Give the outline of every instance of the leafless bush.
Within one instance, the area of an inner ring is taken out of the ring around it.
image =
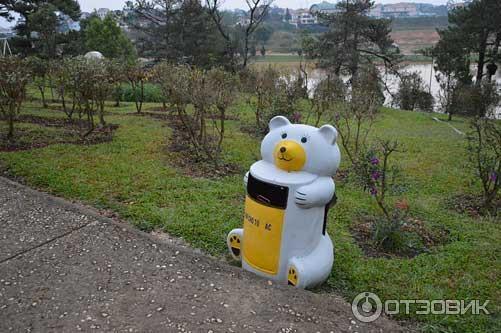
[[[188,144],[198,160],[212,162],[216,168],[220,166],[222,148],[225,132],[225,124],[228,108],[234,100],[238,86],[238,81],[235,75],[218,68],[209,71],[183,66],[176,66],[166,63],[161,63],[155,67],[155,79],[159,84],[166,100],[174,107],[182,129],[172,137],[179,144]]]
[[[91,134],[95,129],[94,115],[98,115],[100,126],[105,126],[104,111],[105,102],[111,94],[116,83],[119,78],[116,74],[120,71],[117,64],[110,61],[101,59],[88,59],[81,57],[69,59],[64,62],[57,72],[57,77],[54,81],[59,82],[58,86],[62,96],[67,92],[72,96],[73,106],[71,110],[64,108],[69,118],[76,110],[80,119],[85,119],[87,124],[86,128],[81,131],[80,135],[84,138]]]
[[[32,78],[30,69],[26,61],[19,58],[10,56],[11,57],[0,57],[0,110],[3,116],[7,120],[8,126],[8,130],[7,137],[9,140],[13,138],[14,134],[14,123],[20,112],[22,104],[26,98],[26,87]]]
[[[310,101],[311,106],[307,121],[308,122],[311,114],[313,114],[315,127],[318,127],[323,116],[334,113],[336,107],[340,107],[340,104],[344,101],[346,94],[346,87],[342,80],[334,74],[329,73],[326,78],[320,81],[316,86]]]
[[[125,69],[125,76],[130,84],[134,92],[134,99],[137,113],[141,113],[144,100],[144,96],[145,84],[151,77],[152,73],[142,65],[136,62],[126,64]]]
[[[352,165],[356,164],[359,157],[363,152],[367,151],[367,138],[372,129],[378,111],[384,101],[384,97],[380,86],[380,82],[376,68],[371,67],[359,73],[357,77],[352,79],[351,84],[351,89],[344,102],[334,112],[334,122],[337,127],[341,140],[342,145]]]
[[[290,117],[291,119],[299,121],[300,117],[300,107],[299,102],[303,99],[307,97],[306,79],[300,71],[296,72],[281,72],[270,66],[265,69],[259,70],[246,70],[243,74],[242,84],[243,90],[247,95],[247,102],[254,111],[256,132],[262,134],[267,132],[269,120],[275,116],[282,115]]]
[[[478,88],[490,91],[487,93],[490,97],[483,100],[484,105],[481,109],[486,110],[486,114],[480,114],[472,118],[470,122],[471,132],[467,135],[468,147],[467,145],[470,166],[474,173],[476,179],[479,180],[482,186],[483,194],[482,213],[489,213],[495,216],[497,215],[499,208],[496,204],[496,199],[498,198],[501,186],[501,123],[494,117],[495,108],[499,103],[500,97],[495,84],[491,83],[487,83]]]

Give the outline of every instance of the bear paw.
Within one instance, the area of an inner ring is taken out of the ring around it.
[[[240,257],[241,251],[241,241],[240,236],[236,235],[231,235],[229,239],[230,243],[230,247],[232,254],[236,257]]]
[[[297,271],[295,267],[291,266],[288,271],[288,285],[294,286],[298,286],[297,285],[299,281]]]
[[[304,189],[300,188],[295,193],[295,203],[301,208],[310,208],[313,206],[313,202],[311,202],[310,197],[312,197],[308,195]]]

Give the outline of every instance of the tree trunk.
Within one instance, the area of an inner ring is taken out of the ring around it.
[[[476,83],[475,83],[478,87],[481,83],[483,78],[485,62],[485,57],[487,45],[487,37],[482,36],[482,40],[480,44],[478,64],[476,78]]]
[[[106,123],[104,117],[104,101],[102,102],[100,102],[100,106],[99,117],[100,124],[102,127],[106,126]]]
[[[44,108],[47,108],[48,106],[46,102],[45,95],[45,91],[44,87],[40,86],[39,85],[39,90],[41,94],[42,102]]]
[[[8,116],[8,123],[9,129],[8,127],[8,132],[7,136],[8,140],[11,140],[13,138],[14,134],[14,116],[12,112],[10,112]]]

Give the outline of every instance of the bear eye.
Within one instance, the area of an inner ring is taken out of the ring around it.
[[[302,143],[306,143],[307,142],[307,138],[306,137],[302,137],[301,140]]]
[[[288,138],[287,137],[287,133],[284,133],[281,135],[282,139]]]

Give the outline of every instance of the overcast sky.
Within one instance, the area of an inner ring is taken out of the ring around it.
[[[126,1],[127,0],[108,0],[104,1],[100,0],[77,0],[80,4],[82,11],[90,12],[97,8],[105,7],[111,9],[122,9]],[[274,5],[285,8],[308,8],[313,4],[322,2],[324,0],[275,0]],[[436,4],[445,4],[447,0],[376,0],[376,3],[386,3],[409,2],[429,3]],[[232,9],[237,8],[246,8],[245,0],[223,0],[223,4],[224,8]],[[0,18],[0,27],[12,26],[14,22],[9,24],[4,20]],[[333,0],[332,0],[328,2],[338,2]]]
[[[122,9],[126,0],[109,0],[105,1],[99,0],[79,0],[79,2],[83,11],[91,11],[95,8],[106,7],[112,9]],[[322,2],[324,0],[275,0],[274,5],[285,8],[307,8],[313,4]],[[436,4],[445,4],[447,0],[376,0],[376,3],[386,3],[409,2],[429,3]],[[246,8],[245,0],[224,0],[224,8]],[[328,2],[338,2],[332,0]]]

